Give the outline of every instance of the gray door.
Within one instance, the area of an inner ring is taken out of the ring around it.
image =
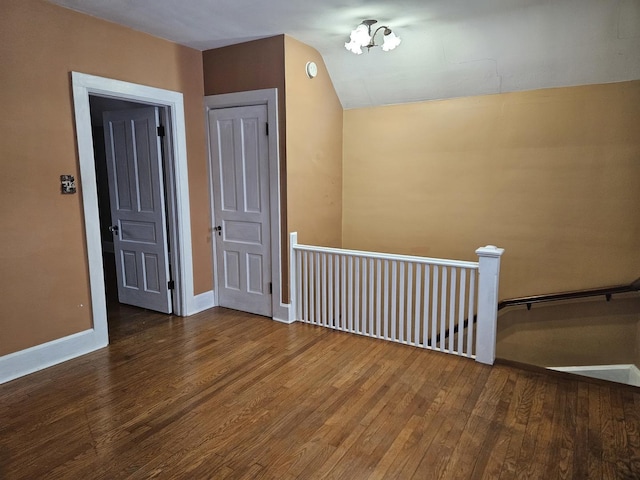
[[[269,168],[267,126],[267,110],[265,105],[210,110],[209,116],[210,146],[211,155],[214,201],[214,237],[216,244],[217,275],[215,288],[218,292],[218,302],[222,306],[266,316],[272,316],[271,272]]]
[[[161,140],[158,135],[159,111],[155,107],[109,112],[103,114],[111,212],[119,302],[171,314],[171,298],[168,286],[169,268],[164,199],[163,174],[161,166]]]

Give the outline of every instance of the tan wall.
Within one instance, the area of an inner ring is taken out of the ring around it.
[[[499,317],[498,324],[496,357],[541,366],[567,366],[621,364],[637,363],[637,352],[640,339],[638,335],[638,312],[640,312],[640,298],[618,298],[608,302],[601,298],[579,303],[534,305],[529,312],[524,308],[514,308]]]
[[[640,272],[640,216],[637,209],[640,204],[640,81],[623,83],[552,89],[344,111],[343,247],[475,260],[474,249],[490,243],[503,247],[500,299],[519,296],[628,283],[636,279]]]
[[[287,193],[286,174],[287,162],[286,139],[286,126],[284,52],[284,34],[272,37],[210,50],[203,52],[204,86],[205,95],[213,95],[271,88],[277,88],[278,92],[279,149],[280,163],[281,229],[281,241],[283,245],[288,245],[287,232],[288,215],[286,209]],[[282,259],[282,291],[285,292],[283,301],[288,301],[288,263],[286,256]]]
[[[301,243],[336,247],[340,247],[342,242],[342,147],[343,111],[321,55],[314,49],[286,35],[285,41],[286,104],[287,172],[288,197],[287,202],[289,232],[297,231]],[[308,61],[314,61],[319,69],[317,77],[310,79],[306,74],[305,66]]]
[[[272,37],[229,46],[202,52],[204,76],[204,95],[213,95],[239,92],[269,88],[278,88],[278,103],[281,165],[284,170],[286,163],[286,129],[284,54],[284,34]]]
[[[341,245],[342,149],[342,109],[321,56],[316,50],[289,37],[282,35],[276,37],[244,43],[203,52],[205,94],[209,95],[278,87],[281,179],[282,227],[281,245],[288,246],[288,232],[298,230],[301,241],[334,246]],[[282,258],[283,300],[288,302],[288,260],[286,255]],[[311,81],[305,74],[306,61],[314,61],[319,67],[319,76]]]
[[[202,58],[200,52],[187,48],[37,0],[3,0],[0,18],[0,57],[2,61],[0,80],[0,101],[5,113],[0,121],[0,160],[4,182],[0,192],[0,252],[0,291],[4,300],[0,322],[0,356],[91,328],[92,323],[81,194],[61,196],[59,181],[60,174],[72,174],[79,177],[70,76],[71,70],[183,92],[185,107],[191,203],[195,294],[211,290],[211,262],[208,226],[208,198],[204,127],[202,111]]]

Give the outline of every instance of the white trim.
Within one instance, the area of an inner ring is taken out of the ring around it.
[[[108,341],[97,329],[91,329],[10,354],[0,357],[0,384],[63,362],[107,346]]]
[[[272,316],[274,320],[290,323],[289,305],[282,303],[281,274],[282,264],[281,260],[282,252],[281,237],[280,198],[280,170],[278,114],[278,93],[276,88],[207,96],[205,96],[205,121],[208,126],[209,110],[215,109],[254,105],[266,105],[268,122],[272,127],[269,133],[269,142],[270,202],[271,232],[272,292]],[[209,173],[212,228],[213,226],[213,187],[211,166],[212,162],[210,148],[208,148],[209,162]],[[216,255],[214,250],[214,279],[217,271]],[[217,292],[214,288],[215,303],[218,304]],[[214,249],[216,242],[212,242]]]
[[[190,303],[188,305],[187,311],[187,315],[193,315],[216,306],[214,294],[213,290],[212,290],[193,296]]]
[[[275,321],[286,324],[291,324],[296,322],[296,320],[294,319],[286,319],[278,318],[274,316],[272,319]],[[283,307],[288,308],[289,308],[289,305],[287,304],[283,304]]]
[[[85,74],[72,72],[72,78],[74,105],[82,190],[92,304],[94,329],[100,331],[107,339],[107,321],[98,215],[97,192],[95,176],[95,162],[93,150],[89,103],[89,96],[94,95],[135,101],[168,107],[170,111],[170,123],[168,131],[172,136],[171,143],[174,162],[174,181],[176,209],[175,227],[177,244],[172,247],[177,254],[174,268],[178,303],[174,307],[174,313],[183,316],[188,315],[188,305],[193,302],[193,275],[188,176],[187,167],[186,134],[183,97],[182,93]]]
[[[289,323],[293,323],[297,321],[297,319],[295,315],[295,310],[293,309],[291,304],[281,304],[281,308],[288,313],[288,321]]]
[[[479,263],[475,262],[445,259],[413,256],[396,254],[344,249],[329,247],[314,246],[301,244],[295,244],[295,250],[312,252],[333,254],[349,256],[356,256],[371,259],[378,259],[408,262],[433,265],[454,267],[470,269],[479,269]]]
[[[170,130],[172,137],[172,153],[174,158],[177,244],[173,247],[177,252],[177,263],[174,267],[179,302],[173,307],[178,315],[188,315],[189,305],[193,310],[208,305],[207,295],[193,297],[193,274],[186,146],[186,137],[183,98],[181,93],[79,73],[71,72],[84,217],[92,308],[93,329],[0,357],[0,383],[37,371],[104,347],[108,344],[108,329],[100,231],[89,101],[90,94],[164,106],[170,109]]]
[[[561,367],[548,367],[548,369],[556,371],[572,373],[589,377],[618,382],[640,387],[640,370],[634,364],[614,364],[610,365],[571,366]]]

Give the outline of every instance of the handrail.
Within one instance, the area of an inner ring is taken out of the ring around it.
[[[333,254],[343,256],[357,256],[369,259],[379,259],[393,261],[404,261],[416,263],[443,266],[448,266],[478,270],[478,262],[465,261],[426,257],[374,252],[369,251],[342,249],[343,248],[323,247],[300,244],[296,244],[294,250]]]
[[[633,292],[640,291],[640,277],[633,282],[627,285],[622,285],[606,287],[594,289],[589,289],[551,294],[536,295],[527,297],[522,297],[504,300],[499,302],[497,308],[498,311],[510,306],[525,305],[530,311],[532,304],[562,300],[583,298],[595,296],[605,296],[606,300],[610,301],[613,294]],[[449,337],[451,333],[448,327],[442,336],[445,340]],[[468,328],[469,320],[468,318],[463,321],[463,328]],[[459,326],[457,324],[453,330],[453,335],[457,334],[459,330]],[[436,343],[440,342],[441,338],[439,333],[436,338]],[[477,323],[477,315],[473,316],[473,324]]]
[[[588,289],[550,294],[535,295],[527,297],[522,297],[504,300],[498,303],[498,310],[511,306],[526,305],[529,310],[533,304],[554,301],[583,298],[597,296],[605,296],[608,302],[613,294],[625,293],[629,292],[640,291],[640,277],[633,282],[627,285],[621,285],[592,289]]]

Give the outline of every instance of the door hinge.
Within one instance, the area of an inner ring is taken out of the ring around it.
[[[164,137],[165,135],[165,127],[161,125],[157,127],[157,135],[160,137]]]
[[[175,282],[174,280],[170,280],[169,282],[168,280],[168,290],[174,290],[175,288]]]
[[[272,282],[270,282],[269,285],[269,294],[270,294],[274,293],[272,291]]]
[[[265,131],[267,136],[269,136],[269,125],[267,122],[265,125]]]

